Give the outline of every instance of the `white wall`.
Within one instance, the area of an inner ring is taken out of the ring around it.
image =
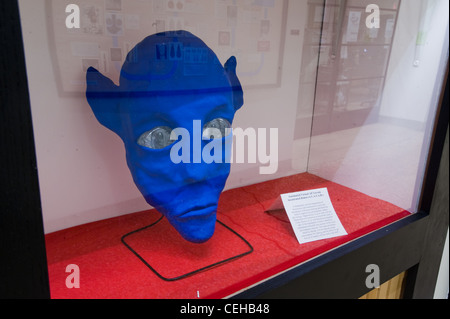
[[[45,0],[19,0],[25,49],[32,112],[45,231],[47,233],[89,222],[149,209],[148,205],[144,200],[134,184],[125,162],[124,148],[120,139],[99,124],[94,117],[84,97],[64,97],[59,95],[54,69],[56,64],[51,51],[47,22],[51,18],[46,11]],[[279,171],[273,175],[258,175],[260,164],[234,164],[226,188],[231,188],[275,178],[306,170],[306,166],[292,170],[290,164],[296,113],[302,42],[302,37],[290,35],[289,29],[293,28],[303,30],[305,21],[297,18],[306,10],[306,1],[290,1],[291,5],[288,11],[286,46],[284,50],[281,86],[277,88],[245,89],[245,105],[236,117],[235,127],[272,128],[279,128]],[[65,12],[61,12],[62,19],[66,16]],[[303,153],[307,153],[307,144],[305,149]]]
[[[227,187],[234,187],[247,185],[306,171],[308,161],[304,160],[300,163],[292,163],[292,145],[296,121],[301,66],[303,41],[303,33],[307,19],[307,1],[289,1],[286,31],[286,39],[284,48],[281,88],[249,89],[245,92],[245,106],[238,112],[234,126],[245,128],[249,127],[258,128],[279,128],[279,165],[277,174],[271,176],[259,174],[259,165],[246,164],[232,165],[232,172]],[[307,157],[309,145],[309,141],[296,151]],[[301,35],[291,34],[290,30],[301,30]]]

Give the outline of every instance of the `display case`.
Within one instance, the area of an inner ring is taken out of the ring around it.
[[[447,71],[448,67],[448,1],[354,0],[145,0],[21,0],[1,4],[2,42],[8,45],[2,56],[2,177],[2,243],[5,283],[1,293],[7,297],[160,299],[279,298],[358,298],[376,286],[368,284],[371,265],[379,269],[378,284],[408,270],[404,297],[428,297],[434,288],[436,274],[448,225],[448,145],[443,147],[448,125]],[[330,211],[324,212],[326,202],[304,203],[295,215],[283,200],[288,194],[328,195]]]

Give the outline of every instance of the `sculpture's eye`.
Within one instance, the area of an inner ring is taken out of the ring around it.
[[[217,139],[222,138],[228,135],[231,131],[231,124],[225,119],[221,118],[217,118],[205,124],[203,128],[203,139]]]
[[[157,150],[162,149],[172,144],[175,141],[170,139],[172,129],[168,127],[157,127],[149,131],[142,134],[138,140],[138,144],[144,147]]]

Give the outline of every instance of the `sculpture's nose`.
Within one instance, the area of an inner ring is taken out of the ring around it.
[[[204,181],[208,178],[208,171],[207,166],[203,166],[206,164],[198,164],[190,163],[185,166],[184,174],[183,179],[184,184],[187,185],[193,184]]]

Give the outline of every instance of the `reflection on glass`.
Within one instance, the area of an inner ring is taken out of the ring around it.
[[[310,55],[304,54],[303,65],[307,65],[307,59],[318,59],[317,85],[314,102],[314,115],[308,171],[379,198],[384,199],[410,211],[416,211],[425,159],[436,103],[433,93],[439,91],[443,72],[443,55],[448,45],[445,35],[448,28],[448,1],[431,0],[399,1],[386,0],[382,1],[326,1],[320,51],[315,48],[317,44],[305,43],[303,51],[307,53],[315,49],[315,54]],[[374,2],[380,7],[380,29],[369,29],[366,25],[366,6]],[[310,8],[319,6],[318,2],[310,1]],[[299,104],[299,117],[306,108]],[[421,56],[421,62],[418,68],[417,55],[418,50]],[[319,26],[312,26],[316,35]]]

